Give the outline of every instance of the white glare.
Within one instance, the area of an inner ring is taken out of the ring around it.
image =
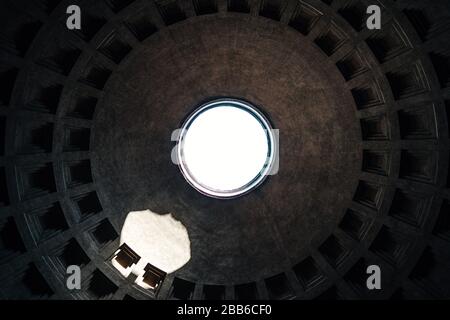
[[[187,263],[191,257],[190,242],[187,230],[182,223],[174,219],[171,214],[160,215],[149,210],[138,211],[130,212],[127,216],[121,231],[120,240],[120,245],[125,243],[135,252],[141,257],[138,263],[124,269],[118,262],[113,259],[112,264],[116,268],[127,278],[131,272],[137,276],[136,283],[145,288],[148,286],[142,281],[145,266],[149,263],[154,266],[167,273],[172,273]]]
[[[263,169],[267,161],[269,144],[265,128],[256,117],[244,109],[231,106],[222,105],[207,110],[199,114],[193,121],[185,134],[182,146],[183,150],[183,162],[192,177],[201,185],[209,190],[228,191],[241,188],[257,177]]]

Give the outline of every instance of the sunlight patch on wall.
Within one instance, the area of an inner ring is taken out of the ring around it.
[[[145,288],[152,288],[152,286],[145,282],[143,280],[147,265],[149,264],[167,273],[171,273],[179,269],[187,263],[191,259],[190,242],[187,230],[181,222],[175,219],[170,213],[162,215],[153,212],[149,210],[135,211],[128,214],[122,229],[120,239],[120,245],[125,244],[141,258],[136,263],[132,264],[125,268],[122,264],[118,262],[118,256],[112,259],[112,264],[123,276],[128,277],[132,273],[137,276],[136,283]]]

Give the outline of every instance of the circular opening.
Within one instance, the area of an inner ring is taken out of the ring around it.
[[[275,148],[273,131],[267,119],[253,106],[243,101],[231,99],[222,99],[206,103],[192,113],[185,122],[181,129],[177,152],[180,169],[186,179],[192,186],[205,195],[218,198],[229,198],[238,196],[248,192],[258,186],[270,172],[274,158]]]

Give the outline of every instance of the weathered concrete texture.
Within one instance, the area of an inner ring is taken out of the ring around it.
[[[133,51],[109,80],[103,100],[96,113],[91,148],[94,180],[108,210],[112,211],[121,224],[127,212],[148,209],[160,213],[171,213],[187,227],[191,243],[192,259],[178,273],[183,278],[206,283],[229,284],[251,281],[283,271],[307,256],[309,251],[327,238],[349,206],[356,187],[361,166],[361,147],[359,122],[356,118],[354,102],[335,66],[324,54],[293,29],[264,18],[230,14],[219,17],[203,17],[177,24],[159,32]],[[216,200],[203,196],[188,185],[177,168],[169,159],[174,143],[170,141],[171,133],[196,106],[205,100],[219,96],[229,96],[247,100],[261,108],[280,131],[280,170],[278,175],[270,177],[258,189],[243,197],[232,200]]]

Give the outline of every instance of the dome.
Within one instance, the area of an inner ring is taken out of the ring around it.
[[[68,30],[65,23],[69,1],[2,1],[0,5],[0,272],[2,279],[1,299],[191,299],[195,300],[246,299],[441,299],[450,297],[450,169],[450,47],[449,43],[450,9],[448,1],[380,0],[382,29],[369,30],[366,26],[368,0],[307,0],[297,1],[251,0],[126,0],[78,1],[82,12],[82,30]],[[382,290],[367,290],[367,266],[378,265],[382,272]],[[66,285],[67,267],[73,265],[81,267],[81,290],[69,290]]]

